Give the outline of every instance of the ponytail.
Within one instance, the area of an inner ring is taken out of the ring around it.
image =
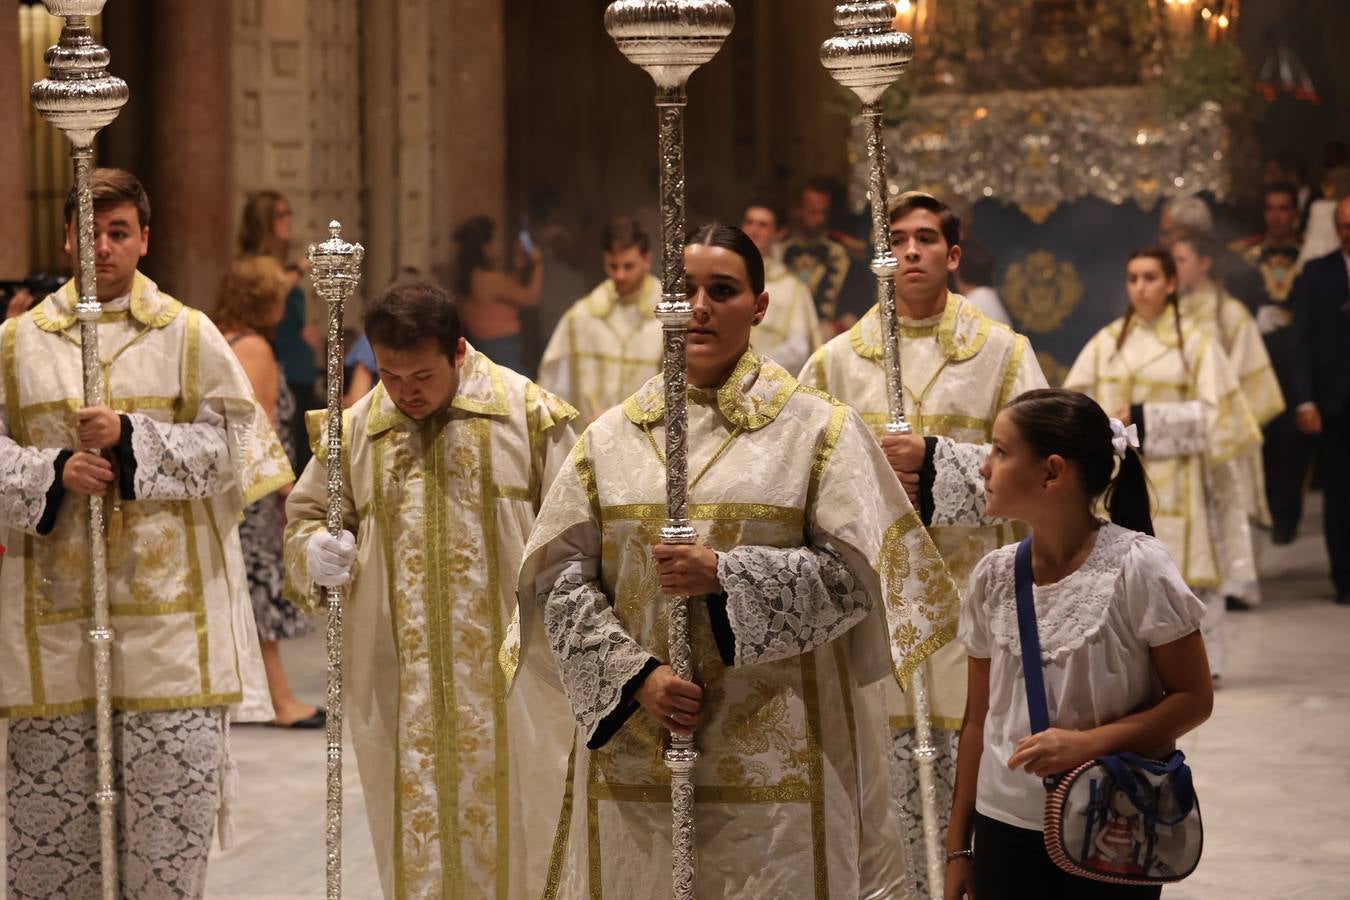
[[[1153,536],[1155,532],[1151,514],[1151,501],[1148,481],[1141,455],[1132,447],[1126,447],[1125,454],[1121,460],[1117,471],[1104,493],[1104,503],[1112,522],[1123,527]]]
[[[1127,446],[1123,459],[1117,459],[1112,421],[1096,401],[1082,393],[1063,389],[1037,389],[1020,394],[1005,409],[1031,450],[1042,459],[1056,454],[1075,465],[1081,486],[1089,501],[1102,497],[1112,522],[1125,528],[1153,535],[1150,490],[1142,459],[1137,450]]]

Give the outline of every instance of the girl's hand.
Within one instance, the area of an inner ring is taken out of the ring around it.
[[[1099,755],[1089,734],[1085,732],[1056,728],[1051,729],[1023,738],[1008,761],[1008,768],[1013,769],[1024,768],[1030,774],[1043,778],[1069,771]]]
[[[965,856],[959,856],[948,861],[946,865],[944,884],[944,900],[975,900],[976,896],[974,885],[974,873],[973,860]]]
[[[696,597],[719,593],[722,589],[717,573],[717,557],[715,552],[701,544],[675,545],[662,543],[653,546],[653,555],[660,581],[661,592],[668,597]]]
[[[681,736],[690,736],[699,722],[702,696],[702,689],[698,684],[680,679],[669,665],[661,665],[652,671],[638,689],[634,697],[647,714],[665,729]]]

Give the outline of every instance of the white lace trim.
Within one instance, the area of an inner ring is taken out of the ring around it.
[[[727,616],[735,637],[735,665],[745,665],[789,658],[823,645],[845,633],[867,615],[871,608],[871,598],[841,557],[827,549],[810,547],[788,548],[745,546],[718,554],[717,575],[727,596]]]
[[[61,451],[53,448],[42,449],[20,446],[10,438],[0,438],[0,482],[0,522],[33,534],[46,511],[47,495],[55,480],[55,460]]]
[[[558,662],[564,687],[577,721],[589,741],[599,724],[617,708],[623,688],[643,667],[651,657],[622,627],[604,594],[594,581],[576,572],[566,572],[558,579],[550,590],[541,593],[537,599],[542,609],[546,634]]]
[[[1144,405],[1144,455],[1156,458],[1171,458],[1202,453],[1207,450],[1207,419],[1204,405],[1200,400],[1148,403]]]
[[[136,463],[134,486],[136,498],[144,500],[186,500],[201,499],[223,493],[233,482],[234,475],[224,429],[209,423],[181,424],[161,423],[142,415],[130,414],[133,430],[131,444]]]
[[[943,437],[937,437],[933,459],[935,473],[932,488],[933,510],[931,526],[979,526],[991,523],[985,517],[986,498],[983,479],[979,472],[989,451],[988,445],[962,443]]]
[[[1100,631],[1107,618],[1131,546],[1140,534],[1107,522],[1099,531],[1095,546],[1079,569],[1055,584],[1034,587],[1034,596],[1042,661],[1050,662],[1080,648]],[[1021,656],[1015,593],[1014,561],[1016,545],[1009,545],[991,554],[987,576],[987,594],[990,605],[989,628],[995,641],[1015,656]]]

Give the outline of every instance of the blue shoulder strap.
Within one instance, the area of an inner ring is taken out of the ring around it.
[[[1015,556],[1015,581],[1017,614],[1023,671],[1032,733],[1038,733],[1050,727],[1034,602],[1031,556],[1032,539],[1028,537],[1019,544]]]

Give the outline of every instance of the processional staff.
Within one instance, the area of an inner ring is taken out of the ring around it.
[[[126,82],[108,73],[109,51],[94,41],[87,19],[99,15],[106,0],[43,0],[50,14],[66,18],[57,44],[45,51],[50,75],[32,86],[31,101],[44,119],[70,140],[76,196],[76,244],[79,262],[75,274],[78,300],[74,309],[80,330],[85,406],[99,406],[104,400],[97,327],[102,308],[97,296],[91,178],[94,139],[98,131],[113,121],[129,98]],[[94,669],[96,740],[96,790],[94,799],[99,811],[101,884],[103,900],[116,900],[118,893],[116,794],[114,787],[111,700],[113,632],[111,626],[108,587],[105,496],[89,496],[89,563],[93,620],[87,636],[91,643]]]
[[[866,2],[843,2],[836,5],[834,19],[838,34],[822,44],[821,61],[839,83],[855,92],[862,102],[861,116],[866,126],[866,140],[870,165],[869,181],[874,249],[872,270],[877,280],[877,301],[883,333],[883,355],[889,418],[884,430],[891,435],[908,435],[913,429],[905,417],[898,316],[896,310],[894,278],[899,265],[890,248],[885,153],[881,98],[886,89],[902,75],[914,52],[911,36],[894,30],[895,6],[890,0]],[[911,674],[910,690],[915,712],[916,748],[929,888],[932,896],[942,897],[945,865],[942,838],[938,831],[935,765],[936,751],[933,741],[925,672],[920,666]]]
[[[663,328],[667,515],[660,539],[667,544],[693,544],[697,536],[688,517],[686,339],[692,306],[687,297],[683,259],[685,226],[684,119],[687,82],[692,73],[715,56],[735,23],[732,7],[723,0],[617,0],[607,8],[603,22],[622,53],[654,78],[659,122],[660,207],[662,226],[662,296],[655,313]],[[671,772],[673,897],[677,900],[693,900],[696,869],[693,771],[698,755],[692,738],[672,733],[664,757]],[[670,664],[677,677],[686,680],[694,679],[689,626],[689,597],[667,598]]]
[[[329,238],[307,248],[315,292],[328,304],[326,456],[327,468],[327,529],[334,538],[343,532],[342,402],[345,352],[343,326],[346,302],[360,281],[364,251],[362,245],[345,242],[340,236],[341,224],[335,220],[329,222]],[[326,744],[327,760],[325,843],[326,865],[326,898],[340,900],[342,893],[342,741],[343,697],[342,693],[343,605],[346,586],[324,588],[327,612],[326,629],[327,680],[326,701]]]

